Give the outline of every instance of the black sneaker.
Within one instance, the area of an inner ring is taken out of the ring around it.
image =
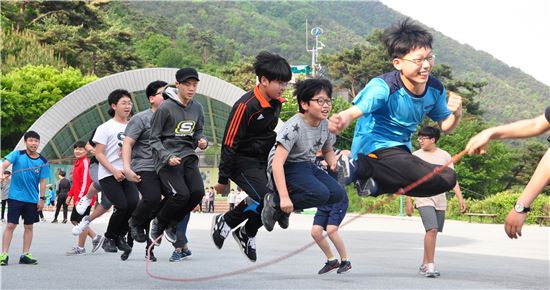
[[[323,267],[318,272],[319,275],[325,274],[330,272],[338,268],[340,265],[339,261],[336,259],[332,260],[328,260]]]
[[[256,238],[254,237],[250,237],[245,233],[241,231],[245,228],[239,227],[234,230],[232,234],[234,238],[237,242],[241,251],[250,261],[255,262],[257,258],[256,253]]]
[[[264,203],[263,208],[261,214],[261,220],[263,224],[267,231],[271,232],[272,231],[277,220],[276,219],[277,211],[279,211],[275,208],[275,204],[273,200],[273,194],[269,193],[267,193],[264,197]]]
[[[120,257],[122,261],[126,261],[129,257],[132,251],[131,247],[129,251],[124,251],[121,255]]]
[[[277,221],[279,225],[282,229],[287,229],[289,226],[289,216],[291,215],[283,212],[279,212]]]
[[[365,180],[358,179],[355,183],[356,188],[358,195],[362,197],[371,196],[375,197],[381,194],[378,187],[377,183],[375,182],[373,178],[370,178],[365,181]]]
[[[351,270],[352,269],[351,262],[348,260],[344,260],[346,261],[342,261],[337,271],[337,274],[342,274],[347,272]]]
[[[171,223],[164,231],[164,237],[167,241],[171,243],[175,243],[177,239],[177,224],[173,223]]]
[[[218,249],[221,249],[223,245],[224,241],[231,231],[231,230],[230,226],[226,223],[223,217],[223,214],[219,214],[215,216],[214,217],[212,221],[211,232],[212,239],[215,245]]]
[[[147,238],[144,228],[135,224],[135,223],[132,217],[128,220],[128,224],[130,229],[130,233],[133,239],[137,242],[141,243],[146,242]]]
[[[164,231],[164,226],[160,223],[159,222],[157,218],[154,218],[150,223],[149,233],[149,237],[152,242],[155,246],[159,246],[161,242],[161,237]]]
[[[118,251],[117,248],[115,241],[113,239],[105,238],[104,242],[103,243],[102,248],[103,248],[105,252],[114,253],[115,253]]]
[[[149,258],[149,261],[152,262],[156,262],[157,260],[157,258],[155,256],[153,251],[151,251]],[[147,251],[145,255],[145,260],[147,260],[148,258]]]
[[[38,261],[31,256],[33,255],[29,252],[26,253],[21,255],[20,257],[19,264],[37,265],[38,263]]]
[[[115,244],[118,249],[124,252],[130,252],[132,251],[132,247],[130,247],[126,241],[126,240],[125,236],[117,236],[119,237],[115,238]]]

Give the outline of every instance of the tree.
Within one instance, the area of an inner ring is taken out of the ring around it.
[[[370,79],[389,71],[393,70],[391,60],[384,49],[380,40],[382,30],[376,30],[367,38],[366,43],[355,45],[350,49],[345,49],[338,53],[321,57],[321,63],[328,68],[331,78],[333,78],[338,87],[347,89],[350,97],[355,97],[360,90],[367,84]]]
[[[463,100],[463,107],[466,112],[475,115],[480,116],[484,113],[480,108],[479,101],[475,100],[475,97],[481,93],[483,87],[485,87],[488,83],[485,81],[472,82],[463,80],[455,80],[450,66],[446,64],[442,64],[440,65],[436,65],[432,71],[431,74],[445,84],[446,90],[455,92],[462,96]]]
[[[221,67],[218,72],[214,72],[214,74],[240,88],[246,91],[253,89],[256,83],[256,77],[253,66],[254,58],[252,57],[246,57],[235,63],[231,63]]]
[[[131,43],[132,32],[116,19],[107,18],[101,7],[110,2],[106,0],[96,0],[94,1],[21,1],[17,3],[6,3],[6,10],[2,9],[2,17],[7,19],[13,26],[15,31],[32,31],[41,43],[50,45],[60,57],[73,67],[77,67],[88,73],[105,75],[136,68],[141,65],[141,58],[135,53]],[[15,9],[18,4],[19,9]]]
[[[52,47],[48,45],[41,44],[38,40],[35,35],[28,31],[18,32],[20,31],[2,30],[1,35],[2,44],[0,44],[2,53],[1,57],[2,63],[2,73],[6,73],[17,67],[21,67],[28,64],[37,65],[50,65],[59,69],[66,67],[66,63],[57,55]]]
[[[3,149],[11,150],[26,130],[49,108],[62,98],[78,88],[96,79],[96,76],[83,76],[78,69],[68,68],[61,70],[55,68],[51,66],[38,66],[28,65],[24,67],[15,69],[8,73],[1,76],[0,81],[1,85],[2,103],[1,117],[2,121],[1,128],[1,145]]]
[[[167,48],[172,46],[172,40],[168,37],[163,35],[157,34],[151,34],[145,38],[141,40],[136,41],[135,45],[136,49],[136,53],[139,55],[150,64],[157,64],[158,58],[161,52]]]

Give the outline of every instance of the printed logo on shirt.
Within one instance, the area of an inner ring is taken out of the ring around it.
[[[175,130],[175,136],[190,136],[194,134],[195,121],[182,121],[178,123]]]
[[[120,147],[122,147],[123,141],[125,137],[125,136],[124,132],[119,132],[117,135],[117,139],[119,140],[118,145]]]
[[[261,120],[265,118],[264,117],[262,114],[260,114],[257,119],[257,120]]]

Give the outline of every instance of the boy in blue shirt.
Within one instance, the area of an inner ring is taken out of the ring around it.
[[[356,163],[357,170],[356,183],[360,195],[377,195],[383,193],[393,193],[423,177],[434,169],[435,165],[430,164],[411,154],[412,148],[411,137],[419,124],[426,115],[438,123],[443,132],[451,132],[459,123],[462,110],[462,98],[452,92],[446,102],[447,93],[440,81],[430,75],[435,61],[435,56],[432,51],[432,35],[423,28],[407,19],[385,30],[382,40],[392,58],[393,65],[396,70],[372,79],[355,98],[352,107],[331,117],[329,127],[332,133],[339,133],[351,124],[354,119],[358,119],[351,148],[351,157]],[[441,173],[405,194],[412,196],[432,196],[452,189],[456,183],[456,173],[451,168],[446,168]]]
[[[31,253],[29,252],[33,236],[33,224],[38,221],[38,211],[43,210],[45,199],[46,180],[49,176],[49,166],[48,161],[37,152],[40,142],[40,138],[39,134],[33,131],[29,131],[24,134],[26,150],[15,150],[8,154],[2,164],[2,172],[12,164],[12,173],[10,189],[8,196],[8,223],[3,233],[2,248],[2,252],[0,255],[0,265],[4,266],[8,264],[8,251],[13,236],[13,232],[17,226],[20,217],[22,217],[24,222],[23,247],[23,253],[20,257],[19,264],[38,264],[38,261],[32,257]],[[1,179],[4,178],[2,173]]]

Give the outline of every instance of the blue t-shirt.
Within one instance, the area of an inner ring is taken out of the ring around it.
[[[33,159],[27,154],[26,150],[14,150],[4,158],[12,164],[12,172],[10,190],[8,194],[9,199],[32,203],[38,203],[39,195],[39,184],[41,179],[48,178],[50,174],[48,161],[40,155],[39,157]]]
[[[412,153],[411,137],[418,125],[426,115],[436,122],[446,119],[452,112],[447,108],[446,99],[446,91],[443,85],[435,77],[429,76],[424,94],[420,96],[416,96],[406,89],[401,79],[398,71],[393,71],[374,78],[359,93],[352,102],[359,108],[364,115],[357,120],[351,150],[351,158],[356,160],[359,153],[366,155],[378,149],[400,146],[407,146]]]

